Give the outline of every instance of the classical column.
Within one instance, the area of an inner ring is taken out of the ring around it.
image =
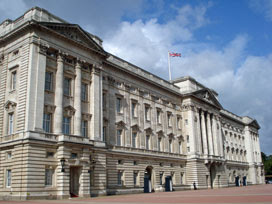
[[[81,65],[79,61],[77,61],[75,68],[76,72],[75,83],[75,92],[74,103],[74,107],[76,111],[75,113],[74,132],[75,135],[81,135],[81,120],[82,116],[81,109]]]
[[[103,116],[102,99],[102,85],[101,68],[96,65],[93,65],[92,70],[92,75],[91,94],[91,100],[90,107],[92,115],[91,126],[92,133],[91,138],[91,139],[99,141],[101,141],[101,137],[103,120]]]
[[[54,133],[60,134],[61,133],[62,133],[63,112],[63,72],[64,66],[63,62],[64,60],[64,56],[61,54],[59,54],[57,60],[57,68],[56,77],[55,96],[55,103],[56,109],[55,107],[54,122]]]
[[[208,149],[207,140],[206,125],[204,113],[205,112],[201,111],[201,127],[202,131],[201,129],[203,140],[203,145],[204,155],[208,155]]]
[[[207,127],[208,139],[209,151],[209,155],[214,155],[213,144],[212,131],[211,124],[210,115],[211,114],[207,113],[207,125],[206,123]]]
[[[216,118],[218,119],[218,127],[219,125],[218,132],[219,144],[219,148],[218,152],[221,157],[224,157],[224,150],[223,146],[224,146],[222,135],[222,131],[220,118]]]
[[[212,134],[214,145],[214,155],[219,156],[219,150],[218,152],[219,146],[220,145],[221,145],[219,140],[217,139],[219,139],[218,136],[217,122],[215,117],[217,116],[213,115],[212,118]]]
[[[197,111],[195,115],[196,115],[197,135],[198,144],[197,145],[197,150],[199,153],[200,154],[204,153],[203,152],[203,143],[201,133],[201,126],[200,122],[199,109],[197,109]]]

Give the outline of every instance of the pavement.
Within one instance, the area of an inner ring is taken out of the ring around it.
[[[144,194],[145,193],[139,194],[123,195],[109,196],[86,198],[75,198],[63,200],[44,200],[22,201],[0,201],[0,204],[66,204],[106,204],[110,203],[117,204],[137,204],[158,203],[162,204],[181,203],[192,203],[196,204],[205,203],[214,203],[227,204],[231,203],[240,204],[248,203],[257,204],[272,203],[272,184],[267,184],[265,185],[258,185],[242,187],[236,187],[216,189],[202,190],[179,191],[169,192],[164,192]]]

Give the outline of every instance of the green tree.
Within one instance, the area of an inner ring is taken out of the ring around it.
[[[272,175],[272,155],[267,156],[266,154],[262,152],[261,154],[262,156],[262,160],[264,165],[265,175]]]

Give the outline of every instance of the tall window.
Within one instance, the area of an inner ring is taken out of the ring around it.
[[[160,185],[164,184],[163,183],[163,172],[160,172]]]
[[[161,151],[161,142],[162,138],[160,138],[162,137],[158,138],[158,151]]]
[[[103,93],[102,98],[103,110],[106,110],[106,93]]]
[[[53,73],[51,72],[46,72],[45,79],[45,90],[50,91],[54,90],[53,89],[53,85],[52,87],[53,82],[52,84],[53,80]]]
[[[6,171],[6,187],[11,187],[11,177],[12,179],[11,175],[12,177],[11,173],[12,173],[10,169],[9,169],[7,170]]]
[[[53,184],[53,180],[54,170],[52,169],[45,169],[45,185],[48,186],[52,186]]]
[[[9,113],[8,116],[8,134],[13,134],[14,126],[14,114],[13,113]]]
[[[119,129],[117,131],[117,146],[121,146],[122,142],[121,143],[122,137],[122,131],[123,130]]]
[[[137,114],[136,107],[136,102],[132,102],[131,105],[131,111],[132,117],[136,117],[137,116],[136,112]]]
[[[180,129],[181,129],[181,119],[178,115],[177,120],[177,128]]]
[[[134,186],[139,185],[138,182],[138,175],[139,175],[138,171],[134,171],[133,176]]]
[[[185,183],[183,181],[184,177],[184,173],[182,173],[184,172],[180,173],[180,184],[181,184]]]
[[[150,148],[150,135],[146,135],[146,149],[149,150]]]
[[[161,110],[157,109],[157,123],[160,124],[161,124]]]
[[[83,137],[88,137],[88,121],[86,120],[82,120],[82,128],[81,132]]]
[[[86,83],[82,83],[81,86],[81,100],[83,101],[87,101],[88,97],[88,85]]]
[[[169,127],[173,126],[172,125],[172,114],[171,113],[167,113],[168,128]]]
[[[150,108],[147,104],[145,107],[145,121],[150,121]]]
[[[179,142],[179,154],[183,153],[182,152],[182,144],[180,140]]]
[[[121,186],[123,185],[123,171],[120,171],[119,169],[118,174],[118,185]]]
[[[11,74],[11,88],[10,86],[11,90],[15,90],[16,88],[16,84],[17,72],[15,71],[14,70]]]
[[[64,92],[63,91],[64,95],[69,96],[71,96],[71,79],[69,78],[64,78],[64,88],[63,90]]]
[[[169,139],[169,151],[171,154],[172,150],[172,139]]]
[[[70,134],[71,130],[71,118],[69,117],[63,117],[63,133],[66,134]]]
[[[135,148],[137,147],[137,132],[132,132],[132,147]]]
[[[102,135],[102,141],[105,141],[106,139],[106,134],[107,134],[106,130],[106,126],[103,126],[102,132],[103,130]]]
[[[116,100],[116,107],[117,113],[121,113],[122,107],[122,99],[119,97],[117,97]]]
[[[53,115],[46,113],[44,113],[43,118],[43,130],[48,133],[52,132],[51,131],[51,121],[52,117],[51,116]]]

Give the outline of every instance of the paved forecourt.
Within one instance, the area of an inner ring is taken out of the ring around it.
[[[144,194],[121,195],[113,196],[109,196],[90,198],[75,198],[67,200],[49,200],[27,201],[0,201],[0,203],[11,204],[16,204],[20,203],[27,204],[56,204],[71,203],[78,204],[97,203],[101,204],[106,203],[136,203],[134,204],[143,203],[259,203],[272,203],[272,185],[269,184],[265,185],[259,185],[243,187],[237,187],[209,190],[183,191],[167,192]]]

